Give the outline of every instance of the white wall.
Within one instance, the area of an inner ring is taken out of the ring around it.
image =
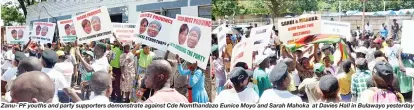
[[[194,16],[198,17],[198,6],[190,6],[188,7],[181,7],[181,14],[184,15]]]

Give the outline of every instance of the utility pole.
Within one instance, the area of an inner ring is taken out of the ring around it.
[[[363,3],[363,8],[362,21],[363,25],[362,23],[363,31],[365,31],[365,4],[367,0],[361,0]]]

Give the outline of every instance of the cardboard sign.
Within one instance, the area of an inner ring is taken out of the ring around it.
[[[253,46],[253,42],[250,42],[249,40],[245,40],[240,42],[235,45],[232,52],[231,65],[231,71],[235,65],[236,64],[239,62],[245,62],[248,66],[248,68],[252,68]],[[249,39],[251,39],[250,37]]]
[[[62,20],[58,21],[59,36],[61,41],[62,42],[66,43],[67,42],[75,42],[76,40],[76,32],[75,27],[73,23],[72,19],[68,19],[66,20]]]
[[[268,46],[272,32],[273,25],[265,25],[267,26],[263,26],[254,28],[251,29],[250,37],[248,41],[252,42],[253,44],[253,51],[257,50],[261,48],[265,48],[263,47]]]
[[[33,25],[34,32],[31,33],[30,37],[31,37],[33,41],[40,41],[41,44],[52,43],[55,30],[55,23],[41,22],[34,22]]]
[[[344,37],[345,38],[353,37],[351,35],[351,27],[350,23],[346,22],[330,21],[323,21],[325,20],[321,21],[321,30],[320,28],[321,33],[319,34],[331,34],[340,35]]]
[[[404,20],[402,23],[403,25],[401,37],[401,47],[407,47],[407,48],[403,48],[403,52],[406,53],[414,54],[414,48],[408,48],[414,46],[413,45],[414,37],[413,38],[414,32],[414,21],[412,20]]]
[[[128,23],[112,23],[113,25],[113,31],[115,34],[117,38],[118,41],[119,39],[119,42],[130,44],[132,44],[133,41],[136,41],[137,38],[135,37],[137,28],[137,26],[136,24]],[[113,37],[111,37],[110,41],[112,42],[116,39]]]
[[[219,31],[217,34],[218,48],[219,56],[222,56],[223,52],[225,52],[226,46],[226,36],[229,31],[231,31],[231,29],[227,27],[223,26],[225,27],[221,27],[218,31]]]
[[[223,28],[226,28],[226,24],[222,24],[220,25],[212,31],[212,34],[217,34],[223,30]]]
[[[6,26],[6,39],[8,44],[23,44],[27,43],[29,39],[28,35],[29,31],[28,33],[28,27],[24,26]]]
[[[287,43],[293,41],[296,39],[309,35],[318,34],[320,33],[321,17],[320,15],[304,15],[306,16],[302,16],[295,18],[291,18],[280,20],[278,21],[279,37],[281,41],[285,44],[289,44]]]
[[[174,19],[153,13],[145,12],[146,13],[141,13],[137,22],[139,25],[138,39],[142,40],[142,44],[145,44],[158,49],[161,50],[166,51],[167,47],[167,45],[169,42],[170,37],[172,36],[170,31],[175,29],[172,28],[172,27],[174,20]],[[180,27],[176,28],[179,29]]]
[[[104,5],[103,7],[96,9],[90,11],[73,17],[73,20],[78,38],[78,43],[88,43],[92,41],[97,41],[102,39],[106,39],[111,37],[113,28],[107,8]]]
[[[182,58],[190,62],[197,62],[198,66],[203,69],[206,69],[207,64],[211,49],[211,30],[212,22],[210,19],[188,16],[181,15],[177,15],[176,20],[173,24],[173,28],[171,28],[170,39],[171,37],[168,49],[171,52],[177,54]]]

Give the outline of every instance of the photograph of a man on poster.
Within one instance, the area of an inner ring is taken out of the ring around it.
[[[100,31],[101,27],[101,25],[100,18],[97,16],[93,16],[91,21],[92,21],[93,30],[96,31]]]
[[[76,31],[73,23],[70,27],[70,30],[72,35],[76,35]]]
[[[12,37],[15,39],[17,39],[17,31],[16,30],[12,30],[11,33]]]
[[[181,45],[183,45],[187,39],[187,35],[188,35],[189,28],[187,24],[182,24],[179,31],[178,43]]]
[[[161,23],[157,21],[153,21],[149,24],[147,32],[148,36],[152,37],[156,37],[161,29],[162,27]]]
[[[19,30],[18,33],[17,39],[15,40],[19,40],[23,38],[24,32],[23,30]]]
[[[45,26],[42,28],[41,36],[46,36],[46,35],[48,32],[48,28],[49,27]]]

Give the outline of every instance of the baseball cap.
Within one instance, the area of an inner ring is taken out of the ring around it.
[[[23,59],[27,58],[27,57],[23,52],[17,51],[16,51],[14,59],[19,62],[20,61]]]
[[[324,71],[325,67],[324,65],[320,63],[316,63],[314,66],[313,70],[315,71],[313,72],[322,73]]]
[[[368,49],[366,47],[362,46],[360,47],[359,47],[355,50],[358,54],[358,52],[365,54],[369,53],[368,52]]]
[[[269,56],[267,55],[266,55],[261,54],[257,55],[255,60],[255,64],[259,65],[261,63]]]
[[[45,49],[42,54],[42,58],[45,62],[49,64],[53,64],[57,62],[58,58],[58,57],[57,53],[49,49]]]
[[[339,83],[336,77],[335,77],[331,75],[326,75],[322,77],[321,78],[319,82],[319,87],[322,93],[326,94],[330,94],[337,91],[339,88]]]
[[[390,81],[393,80],[393,70],[392,66],[388,63],[386,62],[380,61],[376,63],[374,67],[373,73],[376,75],[377,75],[386,81]]]
[[[249,77],[248,74],[243,68],[239,67],[235,67],[230,73],[230,79],[233,84],[239,83],[243,81]]]
[[[283,81],[288,75],[288,71],[287,73],[288,68],[286,64],[287,63],[279,62],[281,63],[276,64],[274,68],[272,70],[269,75],[269,79],[272,83],[275,82],[279,82]]]
[[[107,48],[106,44],[99,42],[97,42],[96,45],[97,46],[103,49],[104,50],[108,49]]]
[[[89,51],[85,51],[81,53],[88,55],[92,57],[94,56],[93,52]]]
[[[374,43],[378,43],[379,44],[383,42],[381,38],[376,38],[374,41]]]
[[[58,57],[61,56],[65,55],[66,54],[62,51],[60,50],[56,52],[56,53]]]

